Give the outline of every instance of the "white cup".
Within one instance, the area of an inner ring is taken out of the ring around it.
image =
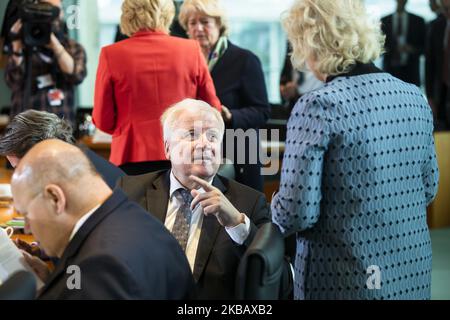
[[[7,236],[7,237],[11,238],[14,233],[14,228],[10,227],[8,227],[4,229],[5,233]]]

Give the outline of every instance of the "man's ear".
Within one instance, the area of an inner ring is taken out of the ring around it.
[[[167,140],[165,140],[164,143],[165,155],[168,160],[170,160],[170,148],[169,144]]]
[[[49,200],[57,215],[60,215],[65,212],[67,200],[64,191],[57,185],[54,184],[50,184],[45,187],[44,192],[44,197],[48,200]]]

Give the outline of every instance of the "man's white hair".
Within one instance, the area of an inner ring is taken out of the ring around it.
[[[169,140],[177,121],[183,113],[187,112],[197,114],[203,117],[205,114],[212,115],[218,120],[219,126],[217,129],[219,129],[221,134],[220,137],[222,139],[225,129],[225,125],[222,117],[219,111],[205,102],[200,100],[190,99],[185,99],[170,107],[165,111],[161,117],[161,124],[163,129],[163,133],[164,141],[169,141]]]

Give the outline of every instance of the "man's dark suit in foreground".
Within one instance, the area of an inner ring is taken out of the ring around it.
[[[446,49],[445,42],[447,30],[448,19],[450,20],[450,13],[448,18],[443,13],[430,23],[427,40],[426,61],[426,93],[433,110],[435,118],[435,130],[450,130],[450,83],[448,84],[449,64],[446,64],[446,54],[448,59],[448,51]],[[446,1],[447,6],[450,6],[450,1]],[[447,67],[447,73],[445,73],[445,67]],[[447,75],[447,82],[444,76]],[[449,41],[447,37],[447,46]]]
[[[53,300],[68,299],[188,299],[192,284],[187,260],[176,241],[159,221],[150,216],[140,207],[127,199],[126,195],[120,190],[116,190],[113,194],[85,223],[69,244],[50,278],[40,294],[39,299],[49,299]],[[80,267],[81,290],[69,290],[67,284],[73,282],[73,274],[68,272],[71,265]]]
[[[247,247],[252,240],[259,226],[270,221],[267,203],[263,194],[257,191],[231,180],[215,175],[212,185],[220,190],[239,211],[245,213],[251,221],[250,234],[243,245],[236,244],[227,233],[224,227],[220,225],[215,216],[204,216],[193,272],[194,278],[197,285],[197,294],[199,299],[235,299],[235,281],[238,264]],[[169,198],[170,181],[169,176],[171,171],[161,171],[138,176],[126,176],[120,179],[118,184],[132,200],[136,201],[144,208],[164,223],[166,216]]]

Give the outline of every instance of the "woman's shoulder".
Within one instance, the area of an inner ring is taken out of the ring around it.
[[[307,95],[304,95],[310,100],[313,98],[319,101],[324,99],[328,101],[335,99],[342,100],[344,95],[348,99],[349,95],[361,94],[362,91],[366,92],[370,97],[371,94],[378,95],[383,95],[383,92],[389,92],[393,93],[402,91],[413,93],[421,94],[422,91],[415,85],[403,81],[385,72],[379,72],[377,73],[364,74],[355,76],[338,77],[329,82],[326,83],[321,87],[311,92]]]
[[[304,105],[316,105],[318,106],[327,102],[328,102],[333,99],[333,93],[335,93],[337,89],[336,86],[325,83],[322,87],[316,89],[308,92],[304,94],[298,99],[297,104]]]
[[[145,41],[149,40],[147,46],[152,47],[156,45],[162,45],[181,50],[192,50],[199,51],[200,47],[197,41],[193,40],[169,35],[165,34],[157,34],[157,37],[146,37]],[[140,37],[130,37],[130,38],[105,46],[101,49],[110,52],[114,52],[129,51],[137,42],[142,41]]]
[[[316,109],[320,109],[323,111],[333,112],[335,106],[340,106],[352,103],[360,104],[369,99],[378,98],[380,103],[384,103],[390,97],[408,96],[409,97],[419,99],[421,102],[426,103],[423,92],[417,86],[403,81],[385,72],[376,73],[347,77],[339,77],[325,84],[321,87],[304,95],[297,101],[296,108],[309,110]]]
[[[259,59],[257,55],[251,51],[247,49],[241,47],[235,44],[228,40],[228,47],[227,49],[228,53],[232,56],[239,57],[239,59],[245,59],[243,60],[250,59],[257,59],[259,62]]]
[[[199,45],[197,41],[192,39],[184,38],[176,36],[169,35],[166,39],[169,42],[171,42],[177,45],[183,46],[198,47],[199,47]]]
[[[377,88],[377,90],[383,88],[394,90],[395,89],[401,88],[413,90],[415,89],[420,90],[416,86],[405,82],[385,72],[377,72],[375,73],[370,73],[353,76],[346,76],[338,77],[327,83],[320,89],[324,93],[337,95],[342,94],[349,91],[353,89],[366,88],[367,90],[371,88]]]
[[[328,119],[330,115],[329,114],[329,108],[333,103],[333,97],[329,97],[325,94],[326,90],[324,88],[320,88],[313,91],[307,93],[301,96],[297,101],[291,113],[291,118],[300,117],[306,119],[306,118],[313,119]]]

